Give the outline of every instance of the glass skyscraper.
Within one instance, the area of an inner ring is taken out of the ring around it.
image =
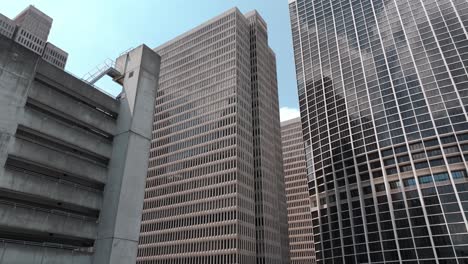
[[[262,264],[288,264],[287,221],[286,202],[282,169],[281,141],[275,56],[268,44],[266,24],[257,12],[241,13],[236,7],[155,49],[161,57],[161,70],[155,108],[153,131],[137,262],[139,264],[208,264],[223,263]]]
[[[314,239],[317,263],[468,263],[468,180],[467,176],[468,146],[468,41],[467,37],[468,17],[468,0],[290,0],[289,5],[295,57],[302,125],[306,155]]]

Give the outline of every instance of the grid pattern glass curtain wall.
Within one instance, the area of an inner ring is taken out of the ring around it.
[[[468,2],[464,0],[290,0],[289,4],[295,56],[303,134],[304,136],[317,263],[468,263],[468,235],[467,231],[468,201],[467,165],[468,157],[468,69]]]

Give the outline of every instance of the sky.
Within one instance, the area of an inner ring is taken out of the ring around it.
[[[54,19],[48,41],[69,53],[66,70],[81,78],[109,58],[114,59],[120,54],[128,49],[136,47],[143,43],[152,48],[156,47],[170,40],[233,7],[237,7],[244,13],[254,9],[258,11],[268,24],[269,43],[276,54],[277,61],[278,84],[281,121],[299,116],[297,91],[290,24],[287,0],[111,0],[78,0],[74,1],[60,0],[0,0],[0,13],[12,18],[29,5],[33,5]],[[99,87],[112,93],[117,89],[111,81],[105,80],[97,83]]]

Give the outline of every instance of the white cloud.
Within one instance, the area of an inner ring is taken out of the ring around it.
[[[300,117],[300,112],[299,110],[295,108],[285,107],[281,107],[280,110],[280,118],[281,122],[295,118]]]

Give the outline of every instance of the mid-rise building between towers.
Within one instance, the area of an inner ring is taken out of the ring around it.
[[[285,186],[287,201],[288,223],[288,229],[290,248],[290,264],[315,264],[315,257],[311,211],[307,179],[306,161],[302,131],[302,127],[300,118],[293,119],[281,122],[282,144],[284,170]]]

